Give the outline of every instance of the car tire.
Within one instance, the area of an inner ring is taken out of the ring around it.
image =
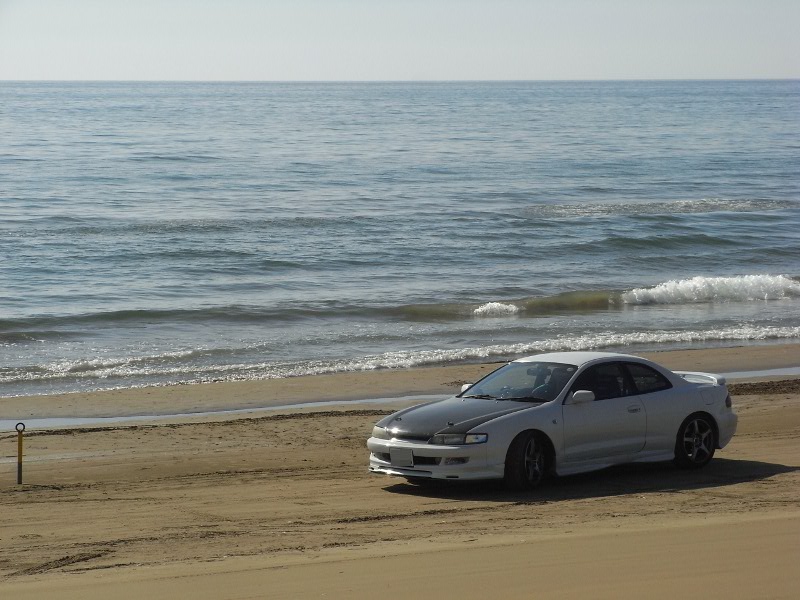
[[[521,433],[513,440],[508,449],[505,463],[504,482],[507,488],[513,490],[530,490],[540,485],[546,475],[549,462],[548,449],[541,436],[531,430]]]
[[[714,455],[717,442],[717,435],[713,420],[710,416],[702,413],[697,413],[691,415],[684,420],[677,433],[675,449],[675,462],[677,466],[687,469],[695,469],[703,467],[710,462]]]

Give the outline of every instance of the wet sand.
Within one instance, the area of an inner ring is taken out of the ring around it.
[[[739,432],[706,469],[685,473],[668,464],[627,466],[579,476],[554,479],[534,493],[511,493],[491,484],[421,487],[367,473],[365,441],[373,422],[392,408],[388,405],[286,410],[253,417],[30,432],[26,439],[25,485],[16,486],[16,435],[0,432],[0,595],[11,598],[331,598],[418,597],[435,591],[438,597],[671,598],[691,591],[711,598],[795,598],[800,581],[800,379],[731,385],[740,420]],[[291,398],[302,401],[449,392],[493,366],[482,365],[237,384],[215,384],[119,392],[139,402],[126,409],[161,414],[175,411],[176,403],[191,411],[213,397],[220,407],[264,406]],[[676,369],[725,372],[798,366],[798,346],[770,346],[681,353],[659,353],[655,358]],[[78,416],[67,408],[79,398],[41,397],[25,408],[40,416]],[[116,392],[88,396],[96,412],[111,411]]]

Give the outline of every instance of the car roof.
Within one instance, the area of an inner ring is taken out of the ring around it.
[[[573,352],[559,352],[534,355],[518,359],[512,362],[550,362],[575,365],[579,367],[592,361],[605,359],[612,360],[631,360],[645,362],[641,358],[630,355],[607,352],[597,352],[575,351]]]

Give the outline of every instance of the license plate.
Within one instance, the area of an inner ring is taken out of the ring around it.
[[[390,459],[392,466],[401,467],[414,467],[412,449],[390,449]]]

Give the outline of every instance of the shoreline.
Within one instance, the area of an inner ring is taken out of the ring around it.
[[[376,400],[376,404],[391,399],[401,400],[422,396],[431,396],[455,393],[462,384],[476,381],[498,367],[501,363],[478,364],[452,365],[391,370],[364,371],[249,381],[219,382],[41,395],[0,398],[0,420],[132,417],[136,416],[193,418],[192,413],[218,413],[236,411],[232,416],[243,416],[249,412],[279,407],[290,410],[292,405]],[[721,373],[748,372],[800,367],[800,344],[760,345],[635,353],[672,369]]]

